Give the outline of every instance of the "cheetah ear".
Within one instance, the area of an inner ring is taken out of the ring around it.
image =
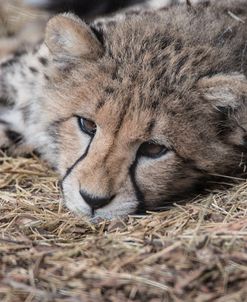
[[[203,98],[211,102],[212,106],[217,109],[222,108],[226,108],[237,109],[241,105],[242,105],[246,98],[247,102],[247,80],[244,74],[237,73],[233,73],[231,74],[219,74],[212,77],[205,77],[201,79],[198,83],[199,90]]]
[[[100,57],[103,53],[103,47],[102,45],[93,32],[80,18],[70,13],[61,14],[51,18],[47,25],[46,29],[45,38],[45,43],[52,55],[57,59],[61,61],[68,61],[78,59],[86,59],[95,60]]]
[[[226,142],[236,146],[246,148],[247,146],[247,79],[243,74],[237,73],[230,74],[220,74],[210,77],[202,78],[198,83],[201,95],[205,101],[209,102],[211,106],[206,106],[216,118],[216,125],[218,128],[217,132],[223,136]]]

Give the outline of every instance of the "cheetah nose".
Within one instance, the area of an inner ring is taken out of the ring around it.
[[[115,196],[109,197],[103,197],[93,196],[82,190],[80,190],[80,193],[85,202],[93,209],[96,210],[100,208],[105,206],[110,203]]]

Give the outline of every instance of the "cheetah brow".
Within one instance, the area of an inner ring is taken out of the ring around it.
[[[72,118],[76,116],[74,114],[63,118],[61,118],[52,122],[50,125],[52,127],[56,126],[67,121]]]

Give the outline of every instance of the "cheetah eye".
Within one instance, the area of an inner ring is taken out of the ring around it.
[[[91,136],[94,136],[96,132],[97,128],[97,126],[93,121],[80,117],[78,117],[78,121],[80,129],[85,133]]]
[[[138,154],[139,156],[143,156],[152,158],[156,158],[160,157],[166,153],[168,152],[168,150],[165,146],[157,144],[150,142],[145,142],[139,147]]]

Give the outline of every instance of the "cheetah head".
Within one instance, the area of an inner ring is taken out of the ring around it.
[[[51,160],[61,176],[61,185],[67,207],[76,213],[97,217],[110,218],[128,215],[142,209],[154,209],[164,206],[176,198],[183,198],[206,177],[215,173],[226,173],[238,170],[245,145],[245,125],[244,121],[247,84],[245,76],[237,72],[223,72],[220,67],[229,64],[229,54],[220,48],[201,45],[191,47],[175,31],[173,37],[165,27],[153,22],[152,17],[146,18],[145,23],[138,17],[101,31],[91,28],[73,15],[62,15],[52,18],[47,26],[45,44],[52,62],[49,72],[49,79],[45,92],[45,111],[50,120],[49,132],[51,136],[50,144],[56,146]],[[211,72],[213,62],[215,70]]]

